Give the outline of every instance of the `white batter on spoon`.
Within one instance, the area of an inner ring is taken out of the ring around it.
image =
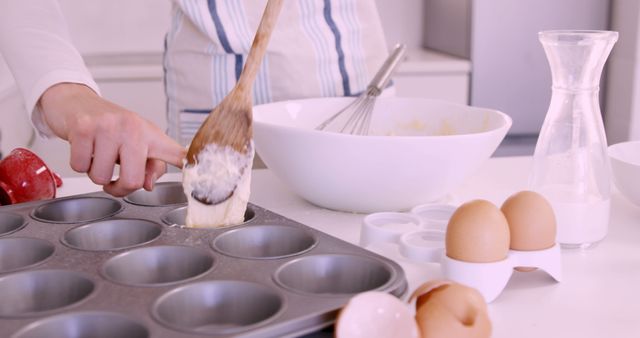
[[[183,188],[188,200],[187,213],[185,222],[187,227],[202,228],[220,227],[239,224],[244,222],[244,217],[250,193],[251,170],[254,154],[253,141],[248,146],[246,153],[240,153],[228,146],[220,146],[216,144],[209,144],[198,154],[196,163],[191,166],[185,164],[183,171]],[[193,197],[194,190],[208,200],[217,201],[224,199],[231,193],[230,197],[218,204],[204,204]]]

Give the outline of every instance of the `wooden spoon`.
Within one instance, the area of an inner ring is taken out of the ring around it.
[[[227,96],[210,113],[193,138],[187,153],[187,166],[194,166],[198,161],[198,156],[209,144],[215,144],[223,148],[228,145],[239,154],[246,157],[247,161],[238,161],[250,165],[252,130],[252,86],[264,55],[272,32],[283,4],[283,0],[269,0],[265,9],[242,72],[235,86]],[[223,182],[219,185],[213,182],[204,186],[215,186],[219,191],[214,195],[218,196],[211,199],[211,194],[206,191],[199,191],[195,187],[191,195],[197,200],[209,205],[222,203],[232,196],[241,176],[228,178],[233,182]],[[239,168],[241,172],[251,168]]]

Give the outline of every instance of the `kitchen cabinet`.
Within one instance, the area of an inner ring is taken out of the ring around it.
[[[468,60],[435,51],[420,48],[418,49],[409,50],[406,59],[399,66],[396,74],[393,79],[396,87],[396,93],[398,96],[419,97],[444,100],[464,104],[468,104],[469,94],[468,90],[469,86],[471,65]]]
[[[470,60],[472,67],[470,89],[470,105],[499,109],[514,118],[509,135],[531,135],[539,132],[550,102],[551,90],[551,76],[547,61],[537,36],[538,31],[554,29],[607,29],[609,25],[609,0],[481,0],[426,0],[424,4],[424,45],[429,48],[449,53]]]
[[[398,69],[393,79],[396,89],[396,94],[400,96],[419,97],[445,100],[468,105],[471,65],[467,57],[460,57],[430,49],[424,49],[425,21],[426,0],[407,0],[399,1],[375,0],[377,5],[387,44],[390,48],[399,43],[405,43],[408,48],[407,56]]]

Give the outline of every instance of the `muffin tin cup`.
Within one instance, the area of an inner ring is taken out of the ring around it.
[[[31,338],[54,337],[95,338],[146,338],[150,337],[149,330],[143,325],[121,314],[108,312],[79,312],[67,314],[59,315],[44,319],[31,324],[21,330],[10,338]]]
[[[32,212],[32,217],[39,221],[47,223],[79,223],[95,221],[112,216],[120,212],[123,208],[122,204],[116,200],[104,197],[74,197],[56,200],[49,202],[38,207]]]
[[[390,260],[250,203],[242,225],[217,228],[185,228],[174,224],[184,223],[186,206],[164,200],[157,204],[136,200],[133,194],[124,199],[113,198],[102,191],[78,196],[1,207],[0,216],[9,215],[12,232],[0,237],[0,337],[25,338],[41,336],[64,337],[70,329],[80,338],[93,332],[98,336],[173,338],[212,337],[274,338],[299,336],[319,330],[332,324],[341,307],[358,291],[377,290],[403,297],[407,294],[407,282],[401,267]],[[305,278],[311,280],[310,287],[305,286]]]
[[[63,235],[62,242],[66,245],[75,249],[91,251],[99,251],[118,250],[146,244],[158,238],[162,232],[161,226],[151,221],[140,219],[109,219],[79,226],[69,230]]]
[[[250,259],[278,259],[302,254],[312,249],[317,243],[317,238],[309,232],[302,229],[289,226],[277,225],[254,225],[254,226],[238,228],[224,233],[216,238],[212,242],[212,247],[219,252],[229,256]]]
[[[353,295],[362,292],[380,289],[389,284],[394,278],[394,270],[384,262],[363,256],[330,254],[323,255],[309,256],[294,260],[280,267],[276,272],[274,278],[276,283],[287,289],[304,294],[310,294],[318,296],[338,296]]]
[[[8,212],[0,212],[0,237],[3,236],[8,235],[17,231],[23,228],[26,224],[26,220],[20,215]]]
[[[33,238],[12,237],[10,238],[0,238],[0,274],[14,271],[31,267],[43,262],[51,256],[55,250],[55,246],[46,240]]]
[[[278,315],[284,309],[284,298],[274,290],[259,284],[243,281],[223,280],[225,281],[210,281],[191,284],[173,290],[160,297],[153,306],[152,313],[155,319],[162,324],[181,331],[203,334],[229,334],[249,330],[264,324]]]
[[[62,270],[35,270],[37,271],[20,272],[0,277],[0,317],[18,317],[38,315],[51,311],[62,309],[78,303],[88,297],[95,290],[95,283],[87,277],[74,272]]]
[[[214,259],[206,250],[184,246],[154,246],[132,250],[109,259],[102,268],[102,274],[108,279],[121,284],[135,286],[163,286],[190,280],[207,272],[214,267]]]
[[[141,189],[134,192],[124,198],[125,201],[132,204],[142,206],[168,206],[182,204],[187,204],[187,199],[181,182],[162,182],[155,184],[152,191],[148,191]]]
[[[171,226],[177,226],[184,227],[186,221],[187,207],[183,206],[169,211],[162,216],[161,219],[164,224]],[[245,224],[253,220],[256,215],[254,210],[249,206],[248,206],[245,212],[244,218],[244,222],[240,224],[229,226],[223,228],[229,228]],[[185,228],[188,229],[192,228]]]

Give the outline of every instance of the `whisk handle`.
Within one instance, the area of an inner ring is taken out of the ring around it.
[[[404,55],[407,47],[403,44],[397,44],[392,52],[385,61],[383,65],[376,74],[369,84],[368,89],[374,88],[377,96],[385,87],[390,79],[392,74],[394,73],[395,69],[402,59]]]

